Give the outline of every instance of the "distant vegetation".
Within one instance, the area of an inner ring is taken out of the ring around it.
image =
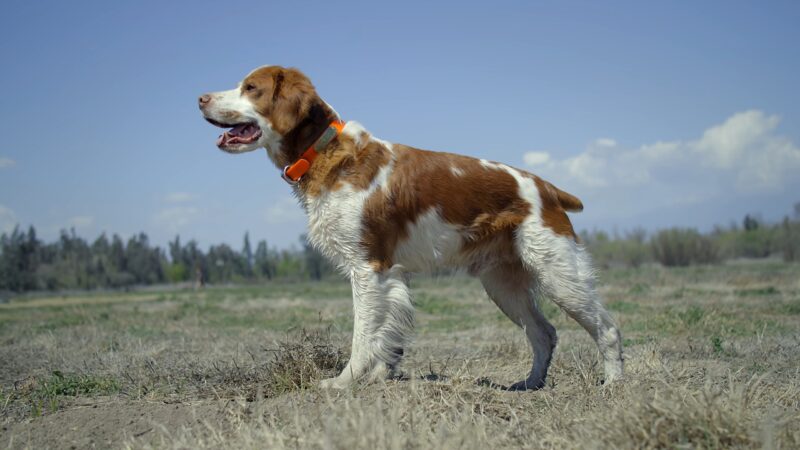
[[[765,223],[750,215],[745,216],[741,225],[733,223],[727,227],[717,226],[711,232],[703,234],[695,229],[687,228],[672,228],[661,230],[651,235],[640,229],[620,235],[616,234],[612,235],[602,231],[586,232],[581,233],[581,239],[593,255],[595,263],[604,268],[615,266],[636,267],[648,263],[658,263],[665,266],[686,266],[698,264],[710,264],[737,258],[753,258],[782,257],[786,262],[800,261],[800,203],[795,208],[795,216],[792,220],[787,216],[780,223],[772,224]]]
[[[0,234],[0,291],[64,290],[77,289],[115,288],[166,283],[192,282],[198,284],[256,281],[321,279],[334,274],[334,268],[301,237],[301,249],[277,250],[262,240],[252,249],[248,233],[244,236],[242,250],[236,250],[225,244],[213,245],[204,252],[195,240],[182,244],[179,236],[169,243],[167,250],[151,245],[145,232],[138,234],[125,241],[117,235],[110,237],[103,233],[91,243],[76,235],[74,231],[62,231],[57,242],[46,243],[37,238],[36,230],[32,225],[26,232],[17,227],[9,234]]]
[[[26,232],[18,227],[9,234],[0,234],[0,291],[22,292],[27,291],[114,288],[165,283],[193,282],[198,285],[206,283],[253,282],[275,280],[318,280],[335,275],[335,269],[301,237],[300,248],[279,251],[262,240],[253,249],[248,234],[244,236],[241,250],[237,250],[226,244],[212,245],[206,252],[193,240],[183,244],[178,236],[164,249],[151,245],[146,234],[140,233],[125,241],[117,235],[109,237],[104,233],[90,243],[70,231],[62,231],[58,241],[46,243],[38,238],[32,225]],[[793,220],[787,217],[779,224],[767,224],[748,214],[740,224],[718,227],[706,234],[693,229],[669,228],[650,235],[642,229],[619,235],[598,231],[581,233],[581,240],[592,253],[597,264],[605,268],[613,266],[635,267],[649,263],[659,263],[665,266],[683,266],[715,263],[729,259],[780,256],[787,261],[800,261],[800,204],[797,204]]]

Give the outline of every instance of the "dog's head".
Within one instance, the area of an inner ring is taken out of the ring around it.
[[[297,69],[274,66],[265,66],[252,71],[235,89],[205,94],[199,97],[199,106],[205,119],[215,126],[230,129],[218,137],[216,144],[221,150],[231,153],[243,153],[265,146],[276,165],[294,160],[299,145],[318,128],[324,129],[332,118],[336,117],[335,113],[317,94],[310,80]]]

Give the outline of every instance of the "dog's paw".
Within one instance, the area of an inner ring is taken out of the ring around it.
[[[343,380],[339,377],[332,377],[334,378],[323,379],[319,384],[320,389],[332,389],[339,390],[346,389],[351,384],[345,380]]]
[[[545,387],[545,379],[540,379],[538,380],[524,380],[517,382],[513,384],[504,390],[511,391],[520,391],[535,390],[539,390]]]

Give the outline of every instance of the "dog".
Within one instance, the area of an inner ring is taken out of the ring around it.
[[[591,334],[603,360],[606,383],[623,377],[621,333],[598,297],[589,255],[579,243],[567,213],[583,210],[581,200],[535,175],[503,164],[454,154],[421,150],[375,138],[359,122],[342,122],[335,110],[318,95],[309,78],[297,69],[266,65],[251,72],[235,89],[200,95],[198,104],[206,121],[225,130],[216,143],[221,150],[234,154],[264,148],[305,209],[309,221],[308,240],[347,274],[352,284],[354,323],[351,357],[341,375],[321,382],[323,388],[344,388],[358,381],[391,378],[410,340],[414,322],[414,310],[407,282],[407,274],[441,268],[461,269],[479,278],[489,297],[507,317],[524,330],[533,350],[532,369],[526,378],[508,387],[512,390],[542,389],[557,339],[556,331],[537,307],[540,298],[549,298]]]

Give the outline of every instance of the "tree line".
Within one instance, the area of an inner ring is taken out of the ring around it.
[[[194,239],[182,244],[179,235],[170,241],[166,250],[151,244],[146,233],[138,233],[126,240],[115,234],[109,238],[104,232],[91,243],[76,235],[74,230],[62,230],[57,241],[47,243],[38,238],[34,227],[30,226],[26,231],[17,226],[12,232],[0,234],[0,291],[64,290],[77,289],[122,288],[138,285],[187,282],[204,283],[256,282],[276,279],[293,280],[318,280],[335,274],[334,268],[301,236],[301,247],[281,250],[271,247],[263,240],[259,241],[253,250],[248,233],[244,235],[242,248],[237,250],[226,244],[211,245],[205,252]]]
[[[779,257],[788,262],[800,261],[800,202],[795,207],[794,219],[787,216],[779,223],[767,223],[751,215],[746,215],[740,225],[734,222],[728,226],[716,226],[709,232],[703,233],[691,228],[672,228],[661,230],[651,235],[641,229],[634,230],[621,235],[598,231],[581,233],[581,240],[593,255],[595,263],[604,268],[616,266],[636,267],[649,263],[656,263],[666,266],[685,266],[701,264],[711,264],[738,258],[756,258]]]
[[[122,288],[138,285],[187,282],[202,283],[260,282],[272,280],[319,280],[337,274],[333,266],[301,236],[299,247],[281,250],[271,247],[262,239],[254,249],[246,232],[240,251],[225,244],[212,245],[206,252],[193,239],[184,244],[177,235],[165,249],[151,245],[146,233],[139,233],[126,240],[115,234],[109,237],[104,233],[90,243],[70,231],[63,230],[55,242],[46,243],[38,238],[34,226],[26,230],[16,227],[12,232],[0,234],[0,291],[64,290],[77,289]],[[785,217],[781,223],[768,224],[748,214],[739,225],[734,223],[727,227],[718,226],[706,234],[690,228],[670,228],[650,234],[643,230],[635,230],[622,236],[599,231],[581,233],[580,240],[592,254],[596,263],[601,267],[622,266],[635,267],[649,263],[673,266],[714,263],[733,258],[761,258],[781,255],[785,261],[800,261],[800,202],[795,207],[794,218]]]

